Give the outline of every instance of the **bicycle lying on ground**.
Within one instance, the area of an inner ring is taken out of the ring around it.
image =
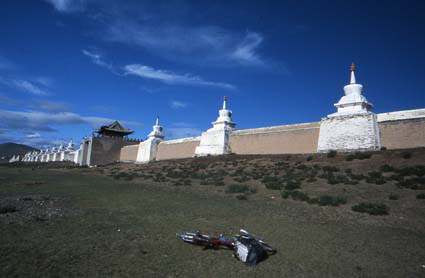
[[[272,255],[276,253],[276,250],[262,240],[256,238],[250,234],[245,230],[241,229],[240,233],[229,239],[221,234],[218,237],[202,234],[199,231],[195,232],[189,232],[181,234],[176,234],[177,237],[188,243],[203,246],[206,248],[211,248],[216,249],[223,248],[233,250],[234,256],[243,262],[249,265],[255,265],[269,256],[267,255]]]

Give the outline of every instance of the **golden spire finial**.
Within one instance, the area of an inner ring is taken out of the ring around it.
[[[223,101],[227,101],[227,97],[225,96],[224,95]]]
[[[351,65],[351,71],[355,71],[355,66],[354,61]]]

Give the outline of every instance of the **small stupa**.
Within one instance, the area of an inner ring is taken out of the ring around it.
[[[66,150],[70,151],[74,150],[74,145],[72,140],[70,140],[66,148]]]
[[[156,119],[155,125],[153,126],[153,130],[149,133],[148,138],[158,138],[163,139],[164,137],[164,135],[162,133],[163,128],[160,126],[159,121],[159,116],[157,116]]]
[[[155,125],[153,125],[153,127],[152,131],[148,134],[148,138],[144,141],[140,142],[137,155],[136,162],[137,163],[146,163],[150,161],[155,160],[158,148],[159,143],[163,141],[164,137],[163,133],[162,132],[163,129],[159,122],[159,116],[156,117]]]
[[[221,110],[219,110],[219,116],[216,121],[212,123],[213,127],[202,133],[200,143],[200,145],[196,147],[195,152],[195,156],[220,155],[231,153],[230,145],[229,143],[230,133],[235,129],[236,123],[232,121],[232,111],[227,109],[226,105],[227,101],[226,95],[223,99],[223,105]]]

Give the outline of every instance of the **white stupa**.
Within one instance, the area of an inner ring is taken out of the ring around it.
[[[155,160],[158,147],[159,143],[163,141],[164,136],[162,133],[163,128],[160,125],[159,121],[159,117],[157,116],[156,118],[155,125],[153,125],[153,129],[149,134],[147,139],[139,144],[138,152],[137,154],[136,163],[146,163],[150,161]]]
[[[45,149],[45,153],[44,157],[45,157],[43,161],[45,162],[49,162],[50,160],[50,154],[51,150],[50,152],[49,148],[47,148]]]
[[[163,139],[164,137],[164,135],[162,133],[163,128],[159,125],[159,116],[157,116],[156,119],[155,125],[153,126],[153,130],[149,133],[148,138],[158,138]]]
[[[344,91],[345,95],[334,106],[337,108],[337,112],[329,115],[321,120],[318,144],[318,152],[326,152],[332,150],[348,151],[375,150],[380,149],[380,138],[376,115],[371,112],[372,105],[362,94],[363,85],[356,83],[354,62],[351,66],[350,84],[344,86]]]
[[[71,139],[66,148],[66,150],[73,151],[74,149],[74,145],[72,140]]]
[[[196,147],[195,152],[195,156],[219,155],[226,154],[230,153],[231,151],[229,142],[230,134],[234,129],[236,125],[231,119],[232,111],[228,110],[226,107],[227,100],[225,96],[223,100],[223,105],[221,110],[219,110],[219,116],[216,121],[212,123],[213,127],[202,133],[200,143],[200,145]]]
[[[373,106],[362,94],[363,86],[356,83],[355,72],[355,66],[353,62],[351,66],[351,71],[350,84],[344,86],[344,91],[345,95],[340,99],[338,103],[333,105],[337,108],[337,112],[328,116],[328,117],[352,114],[365,113],[369,112]]]

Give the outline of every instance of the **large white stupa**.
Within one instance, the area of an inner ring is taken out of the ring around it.
[[[351,71],[350,84],[344,86],[344,91],[345,95],[340,99],[338,103],[333,105],[337,108],[337,112],[328,116],[328,117],[333,116],[338,116],[351,114],[366,113],[370,111],[373,106],[362,94],[363,86],[356,83],[355,72],[355,67],[354,62],[351,66]]]
[[[321,120],[320,131],[318,143],[318,152],[326,152],[330,150],[352,151],[359,150],[376,150],[380,148],[380,137],[376,114],[371,112],[372,105],[362,94],[363,85],[356,83],[355,71],[355,67],[352,63],[351,70],[350,83],[344,87],[344,91],[345,95],[334,105],[337,109],[337,112],[329,115]]]

